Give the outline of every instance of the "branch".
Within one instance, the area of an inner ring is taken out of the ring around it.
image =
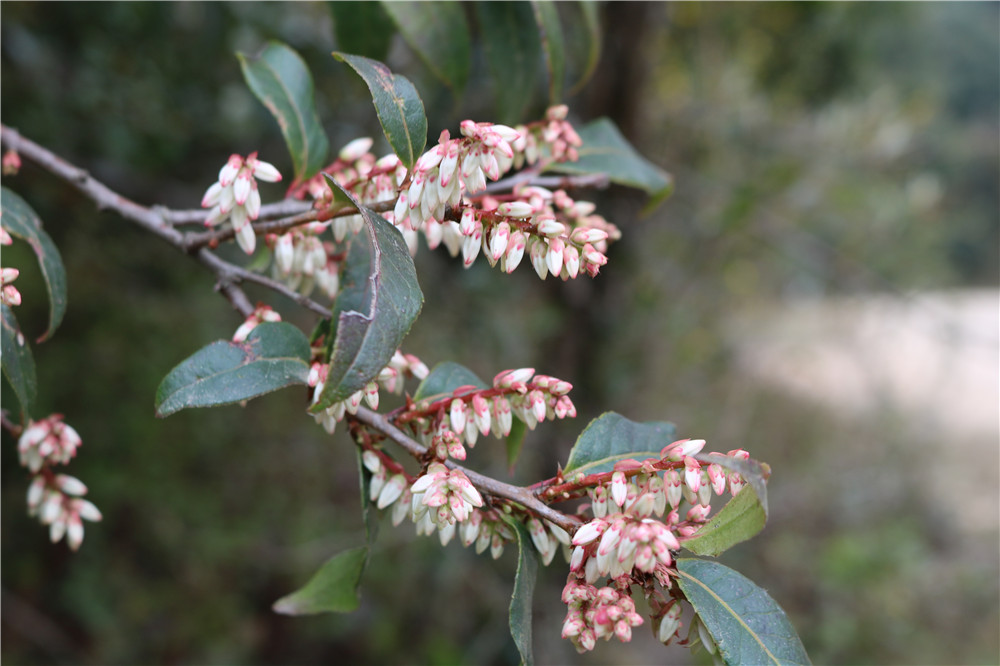
[[[191,255],[217,275],[219,282],[218,290],[232,303],[234,308],[245,316],[254,309],[240,287],[239,282],[253,282],[284,295],[298,304],[326,318],[332,316],[329,309],[276,281],[221,259],[204,247],[191,242],[202,234],[184,234],[171,226],[180,220],[185,221],[197,211],[174,211],[160,206],[146,207],[136,203],[117,193],[92,177],[84,170],[69,163],[45,148],[23,137],[15,130],[0,124],[0,141],[58,177],[70,183],[97,204],[99,210],[112,210],[182,251]],[[278,210],[287,202],[279,202],[272,210]]]
[[[536,515],[558,526],[571,535],[576,531],[580,524],[576,519],[553,509],[539,499],[531,489],[507,484],[447,461],[445,466],[462,471],[481,492],[518,503]],[[416,458],[420,459],[426,454],[427,449],[401,431],[382,415],[363,407],[359,407],[356,415],[348,417],[357,420],[387,436]]]

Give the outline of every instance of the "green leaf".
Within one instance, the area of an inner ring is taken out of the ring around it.
[[[422,100],[411,82],[402,75],[395,75],[382,63],[365,57],[335,52],[333,57],[350,65],[367,84],[384,133],[395,153],[407,168],[411,169],[423,151],[427,135],[427,121]]]
[[[351,549],[338,554],[327,561],[313,577],[300,589],[276,601],[272,607],[275,612],[288,615],[302,615],[329,612],[350,612],[356,610],[359,605],[358,586],[367,561],[369,548],[364,546]]]
[[[672,176],[640,155],[623,136],[615,124],[609,118],[600,118],[588,124],[578,132],[584,144],[579,149],[579,160],[574,162],[565,162],[552,165],[550,169],[564,173],[579,174],[605,173],[612,182],[644,190],[653,198],[663,198],[672,188]]]
[[[452,394],[455,389],[467,385],[474,386],[478,389],[485,389],[490,387],[470,370],[464,366],[454,362],[447,361],[436,365],[418,387],[413,397],[414,402],[437,396]]]
[[[515,529],[518,539],[519,559],[509,611],[509,621],[510,631],[524,666],[533,665],[532,640],[532,602],[538,567],[538,557],[529,533],[521,521],[505,516],[504,519]]]
[[[473,5],[480,28],[480,39],[496,93],[497,117],[501,123],[512,125],[520,121],[535,95],[542,47],[538,32],[534,29],[535,17],[531,4],[524,2],[478,2]]]
[[[572,82],[569,93],[574,95],[584,86],[594,73],[600,58],[601,48],[601,33],[598,13],[599,9],[598,3],[587,1],[580,2],[560,2],[560,8],[567,27],[566,31],[567,57]]]
[[[383,7],[396,24],[404,39],[436,77],[449,87],[457,97],[464,89],[469,73],[469,64],[472,60],[469,30],[462,4],[457,2],[382,2]]]
[[[565,74],[565,49],[563,35],[558,13],[555,3],[548,0],[533,0],[531,4],[539,30],[541,45],[549,78],[549,105],[555,105],[561,101]]]
[[[67,283],[65,271],[59,252],[52,240],[42,228],[42,224],[38,216],[20,196],[7,188],[2,188],[0,195],[2,202],[2,225],[10,234],[23,240],[29,244],[37,257],[46,286],[50,303],[48,328],[36,342],[42,342],[51,336],[62,321],[67,305]]]
[[[512,425],[510,433],[506,439],[506,450],[508,467],[512,472],[522,449],[527,430],[527,425],[521,420],[516,417],[512,419]]]
[[[184,408],[217,406],[244,401],[295,384],[305,384],[308,376],[310,353],[308,341],[299,329],[285,322],[265,322],[253,329],[244,343],[219,340],[203,348],[174,368],[161,382],[156,395],[156,415],[163,418]]]
[[[325,164],[329,148],[328,139],[322,128],[314,103],[314,87],[310,73],[304,61],[295,51],[283,43],[271,41],[258,57],[237,53],[247,85],[276,119],[291,155],[296,183],[304,181],[318,172]]]
[[[717,556],[736,544],[750,539],[763,529],[768,518],[753,486],[748,484],[734,497],[710,520],[700,528],[695,537],[683,542],[684,547],[696,555],[709,556]]]
[[[384,60],[388,54],[392,38],[396,31],[395,25],[379,2],[339,2],[335,1],[328,4],[333,18],[334,28],[338,49],[343,52],[359,55],[380,61]]]
[[[632,458],[640,461],[651,457],[660,458],[660,449],[675,440],[676,430],[674,424],[667,422],[636,423],[614,412],[607,412],[591,422],[581,434],[570,453],[564,474],[576,473],[591,474],[610,471],[618,461]]]
[[[680,587],[717,643],[720,654],[727,664],[810,664],[809,658],[799,638],[784,612],[767,592],[739,573],[717,562],[683,557],[677,561],[678,580]]]
[[[334,305],[334,315],[337,320],[337,330],[326,383],[318,401],[310,410],[316,413],[360,390],[386,366],[419,313],[423,300],[412,259],[400,232],[382,217],[360,204],[334,180],[328,177],[331,186],[340,189],[358,208],[364,218],[366,233],[358,235],[352,242],[347,256],[342,289]]]
[[[20,329],[13,311],[6,305],[2,305],[2,329],[0,329],[0,359],[2,359],[2,371],[9,383],[17,399],[22,423],[27,423],[33,410],[37,387],[35,367],[31,350]]]

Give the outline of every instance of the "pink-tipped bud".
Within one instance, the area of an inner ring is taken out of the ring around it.
[[[701,467],[699,462],[690,456],[684,457],[685,468],[684,481],[687,486],[693,493],[697,493],[701,487]]]
[[[229,158],[226,164],[220,170],[218,178],[219,184],[223,187],[225,187],[233,182],[243,165],[244,161],[242,157],[236,154],[232,154]]]
[[[256,158],[256,152],[247,158],[247,163],[251,169],[252,174],[256,179],[268,182],[278,182],[282,180],[282,176],[274,165]]]
[[[353,140],[344,146],[340,151],[338,155],[339,159],[345,162],[352,163],[356,162],[369,152],[373,144],[373,139],[369,137],[361,137]]]
[[[505,260],[505,272],[512,273],[522,260],[526,244],[526,240],[524,234],[519,230],[515,230],[511,234],[507,244],[507,248]]]
[[[545,258],[546,265],[550,273],[554,276],[558,276],[562,270],[563,264],[565,244],[561,239],[557,238],[549,239],[549,248]]]
[[[529,203],[521,201],[504,202],[498,207],[497,212],[501,215],[517,218],[523,218],[531,216],[533,212],[533,208]]]
[[[463,400],[456,398],[451,401],[450,408],[450,420],[453,432],[461,433],[465,430],[466,420],[466,406]]]
[[[510,225],[505,221],[498,224],[494,229],[491,236],[489,250],[492,258],[495,263],[506,252],[510,235]]]
[[[248,170],[241,170],[233,185],[233,193],[235,202],[241,206],[245,204],[249,195],[251,188],[251,176]]]
[[[571,233],[570,238],[573,242],[581,244],[596,243],[607,239],[608,235],[606,231],[591,227],[578,227]]]
[[[536,229],[539,234],[549,237],[555,237],[562,236],[566,230],[565,225],[559,222],[553,217],[549,215],[538,216],[535,220]]]
[[[617,471],[613,473],[611,487],[611,493],[613,501],[620,507],[624,505],[628,492],[628,488],[625,474],[621,471]]]

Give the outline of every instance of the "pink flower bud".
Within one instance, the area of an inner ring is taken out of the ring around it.
[[[565,245],[561,239],[557,238],[549,239],[549,248],[545,258],[546,265],[550,273],[554,276],[558,276],[562,270],[564,257],[563,252]]]
[[[533,208],[529,203],[521,201],[513,201],[500,204],[497,211],[500,215],[517,218],[523,218],[531,216],[533,212]]]
[[[624,505],[628,492],[628,488],[626,478],[624,473],[620,471],[615,471],[612,476],[611,493],[613,501],[620,507]]]
[[[571,233],[570,238],[573,242],[581,244],[596,243],[607,239],[608,235],[606,231],[591,227],[578,227]]]
[[[353,163],[361,159],[364,155],[368,153],[373,144],[373,139],[369,137],[361,137],[353,140],[344,146],[340,151],[338,155],[339,159],[345,162]]]
[[[539,234],[549,237],[555,237],[562,236],[566,230],[565,225],[557,221],[550,215],[540,215],[535,219],[536,229]]]

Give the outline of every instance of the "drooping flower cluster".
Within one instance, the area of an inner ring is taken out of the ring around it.
[[[20,462],[32,472],[33,480],[29,487],[27,499],[29,516],[37,516],[42,524],[49,525],[51,542],[55,543],[66,535],[69,546],[74,550],[78,549],[83,539],[82,519],[99,522],[102,517],[96,506],[81,497],[87,493],[87,488],[78,478],[52,472],[51,466],[68,463],[75,455],[82,442],[77,432],[70,426],[64,423],[62,415],[54,414],[39,421],[31,421],[21,434],[18,443]]]
[[[336,297],[339,290],[339,262],[334,260],[335,250],[333,243],[321,240],[320,236],[331,223],[312,223],[280,235],[268,234],[267,239],[268,245],[274,249],[273,277],[308,297],[316,286],[332,300]]]
[[[274,166],[257,158],[257,153],[255,152],[244,158],[236,154],[231,155],[226,164],[221,168],[217,182],[208,188],[201,203],[202,208],[212,208],[205,222],[205,226],[215,226],[229,219],[232,225],[238,245],[248,254],[252,254],[256,245],[256,235],[250,222],[258,218],[261,205],[261,198],[258,190],[257,179],[269,182],[281,181],[281,175]]]
[[[258,304],[254,311],[245,319],[244,323],[239,326],[232,338],[233,342],[244,342],[255,327],[256,328],[260,323],[267,322],[281,322],[281,315],[268,305],[262,304]]]
[[[571,640],[580,654],[593,649],[598,639],[609,640],[613,636],[623,643],[631,640],[632,628],[643,624],[643,618],[635,611],[635,604],[627,590],[623,591],[607,586],[599,589],[590,583],[578,581],[571,578],[563,589],[562,600],[569,608],[562,630],[562,637]]]
[[[412,253],[416,253],[418,233],[423,233],[431,250],[443,244],[452,256],[461,255],[466,268],[482,253],[490,264],[510,273],[527,257],[542,280],[549,274],[569,280],[584,272],[594,277],[606,262],[607,241],[620,238],[620,230],[595,213],[593,203],[573,200],[564,190],[553,191],[524,184],[516,185],[510,194],[487,195],[487,180],[497,180],[515,168],[545,162],[576,160],[580,138],[566,118],[566,106],[550,107],[545,120],[514,128],[486,122],[462,121],[460,137],[452,138],[448,130],[441,133],[438,143],[419,158],[410,173],[392,153],[379,159],[369,152],[373,143],[369,137],[351,141],[324,171],[289,193],[293,196],[311,195],[320,209],[331,204],[333,195],[323,175],[327,174],[364,204],[395,202],[393,209],[382,214],[400,230]],[[341,215],[328,222],[338,243],[362,229],[361,215]],[[311,235],[321,234],[326,225],[312,225],[305,233],[281,235],[273,243],[288,257]],[[295,281],[291,259],[284,258],[275,273],[279,279]],[[324,265],[321,259],[313,262],[316,267]]]
[[[408,376],[423,380],[429,373],[429,368],[413,354],[404,354],[397,350],[386,367],[381,370],[376,377],[363,388],[345,399],[337,402],[313,416],[329,434],[335,432],[336,424],[344,418],[345,414],[355,414],[363,400],[373,409],[377,409],[379,404],[379,391],[380,387],[392,393],[401,393],[404,387],[404,378]],[[316,363],[312,365],[308,378],[308,386],[313,387],[312,404],[318,402],[325,386],[330,364]]]
[[[66,464],[74,457],[82,441],[75,429],[63,422],[63,415],[54,414],[39,421],[31,421],[19,437],[18,448],[21,464],[26,467],[33,473],[38,473],[44,465]]]
[[[693,536],[708,518],[712,494],[738,493],[746,483],[737,472],[727,473],[717,462],[706,465],[694,458],[705,446],[705,440],[680,440],[663,448],[660,461],[621,461],[607,482],[597,485],[589,491],[594,518],[579,528],[574,535],[567,589],[596,585],[605,576],[627,595],[629,582],[650,576],[667,590],[672,586],[668,571],[683,539]],[[592,649],[593,641],[585,631],[592,627],[596,637],[601,637],[600,630],[581,620],[580,609],[568,601],[569,607],[564,633],[582,651]],[[658,634],[665,643],[671,641],[680,625],[678,606],[660,614]],[[750,455],[742,449],[729,452],[732,459],[746,460]],[[682,520],[679,512],[682,499],[691,505]]]
[[[419,402],[396,419],[399,424],[408,424],[414,434],[441,459],[449,457],[463,461],[466,457],[465,446],[474,447],[479,437],[491,434],[500,439],[510,434],[515,416],[532,430],[542,421],[576,416],[575,407],[567,394],[572,388],[571,383],[544,375],[535,375],[533,367],[504,371],[495,376],[492,389],[477,389],[472,386],[459,387],[452,392],[452,396]]]
[[[81,496],[87,493],[87,487],[80,480],[68,475],[38,474],[29,487],[27,503],[29,516],[37,516],[42,524],[50,526],[50,539],[54,544],[65,536],[68,544],[73,551],[77,550],[82,542],[84,534],[82,519],[96,522],[102,520],[102,515],[95,505]]]

